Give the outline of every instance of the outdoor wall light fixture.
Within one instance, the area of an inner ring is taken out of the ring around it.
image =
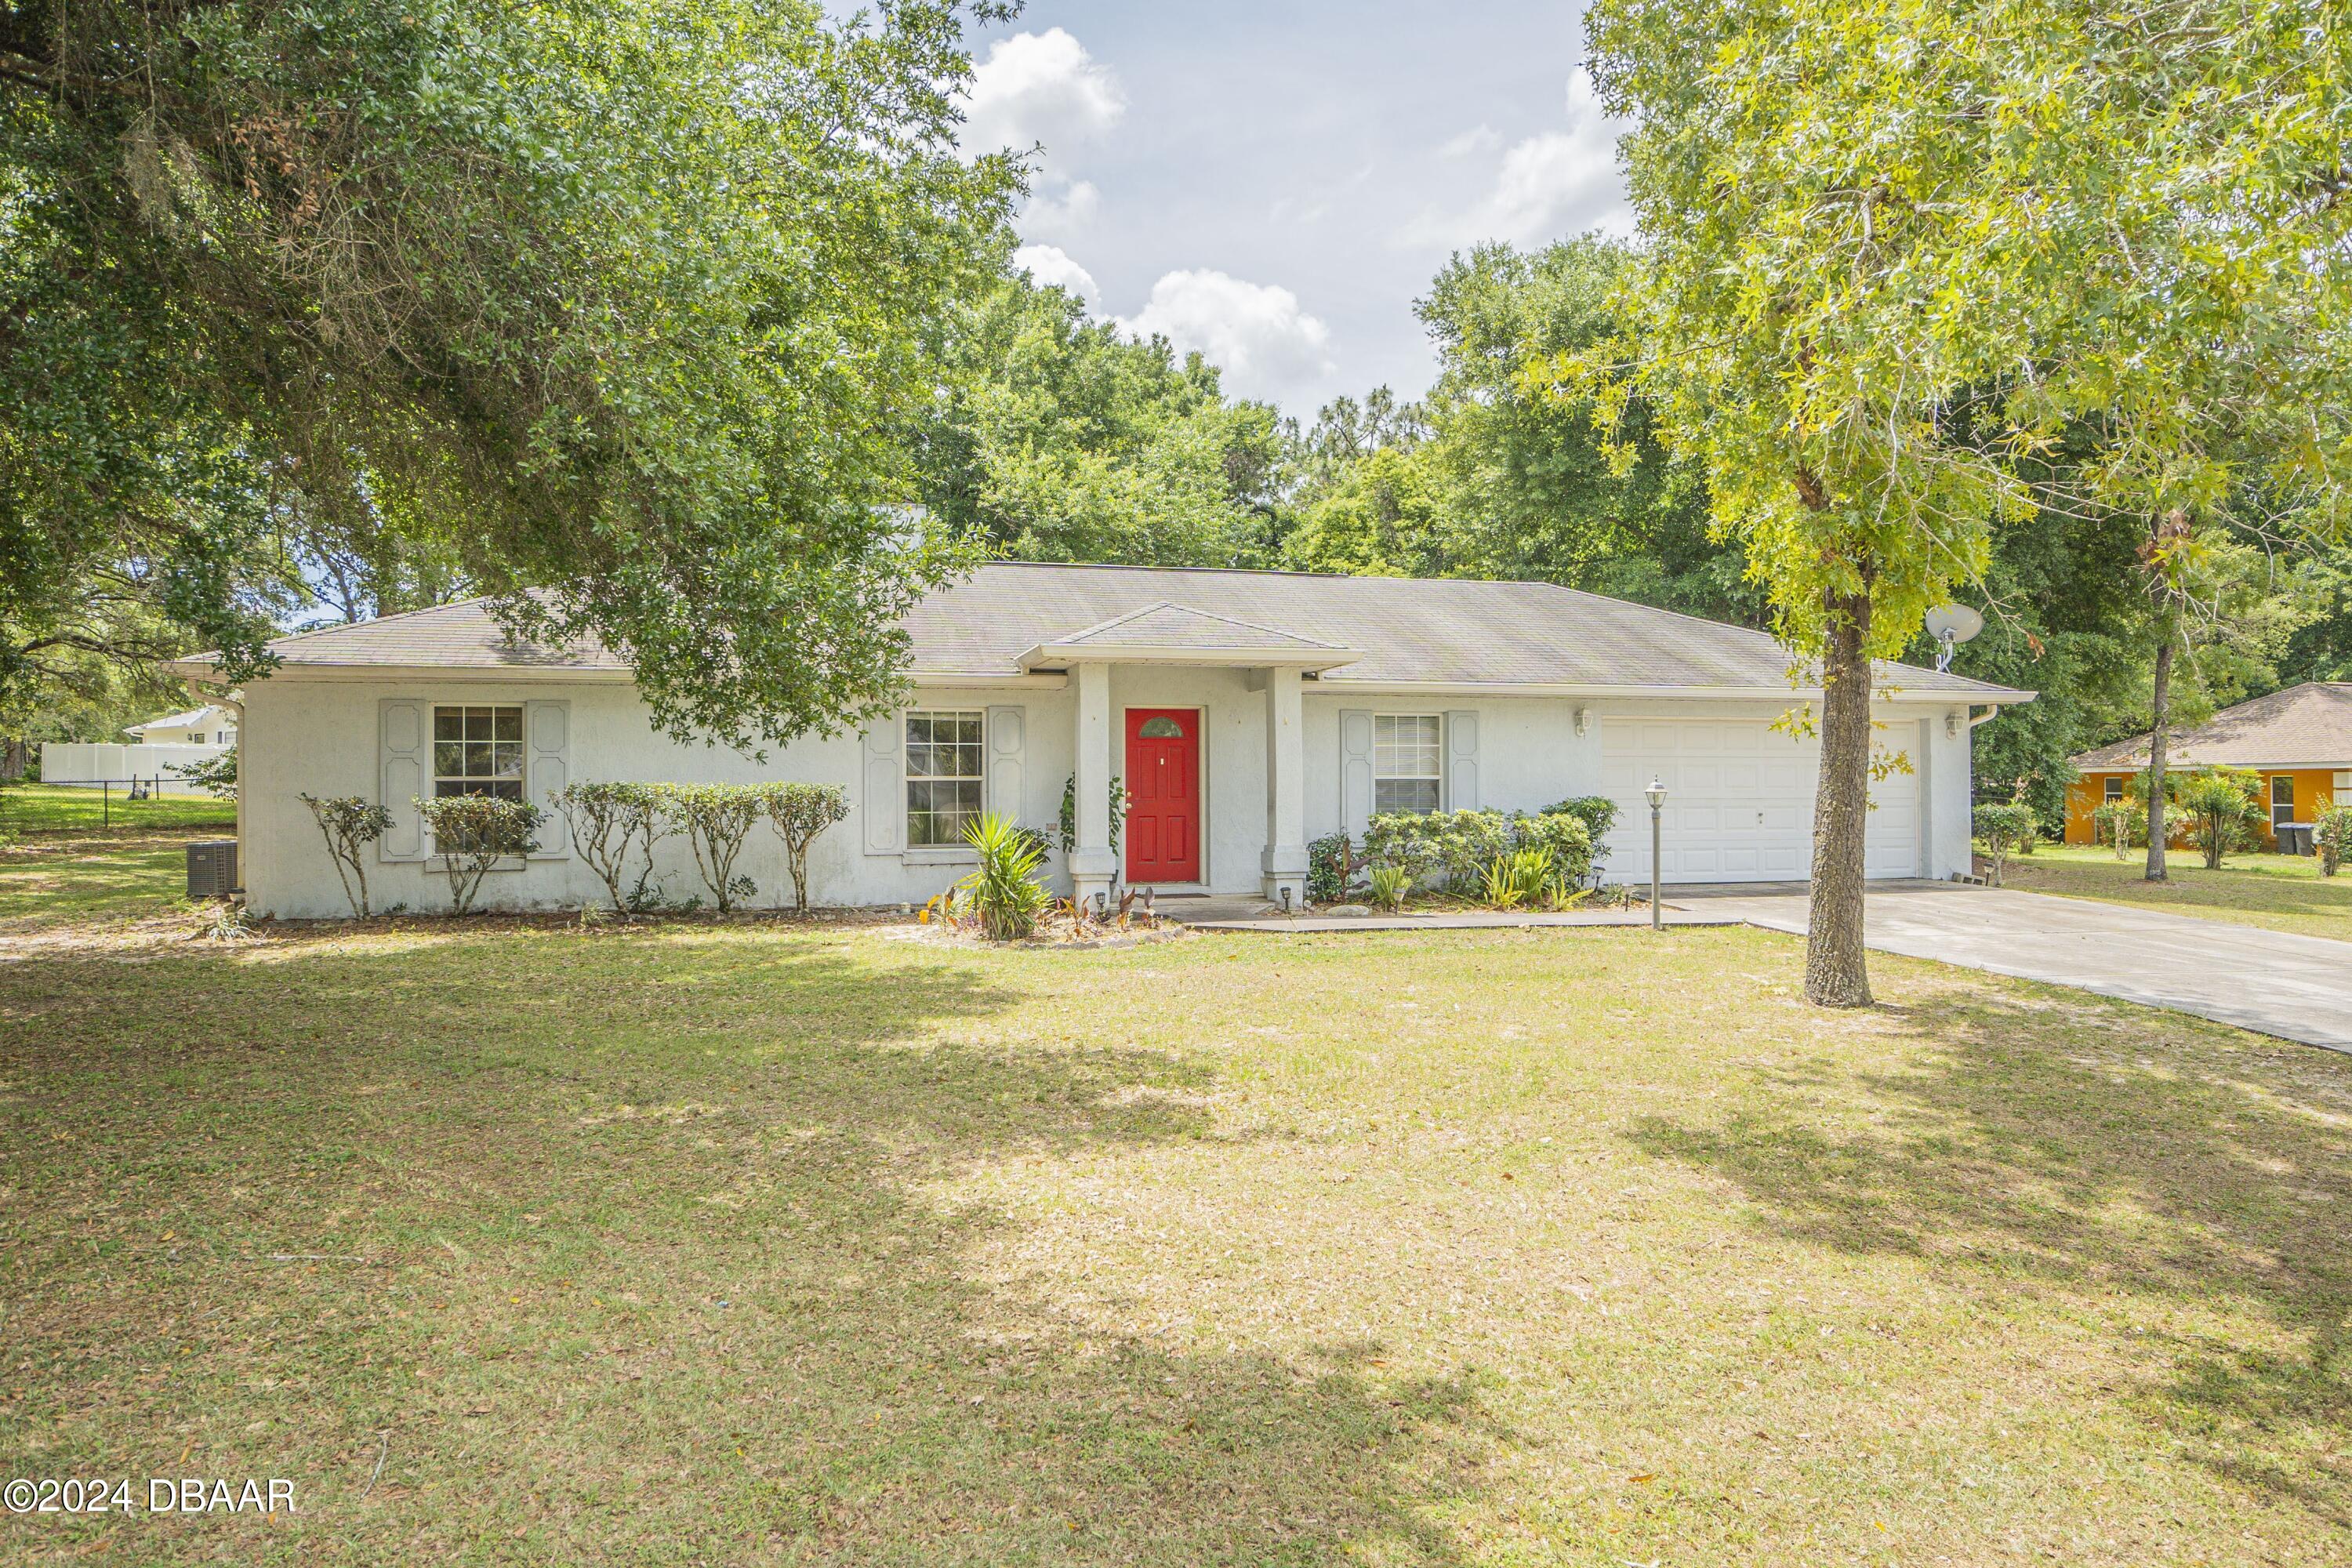
[[[1948,710],[1945,718],[1945,731],[1948,738],[1957,738],[1960,731],[1960,718],[1958,710]]]
[[[1574,733],[1580,737],[1587,734],[1590,727],[1590,713],[1587,708],[1580,706],[1574,710],[1572,718]]]
[[[1653,782],[1643,792],[1650,808],[1653,826],[1652,882],[1650,903],[1651,924],[1654,930],[1662,930],[1661,886],[1662,810],[1668,793],[1660,776],[1654,774]]]

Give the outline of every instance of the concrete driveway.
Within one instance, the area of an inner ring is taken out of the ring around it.
[[[1904,883],[1874,886],[1867,899],[1866,940],[1874,949],[2024,978],[2066,984],[2115,997],[2181,1011],[2286,1039],[2352,1053],[2352,942],[2288,934],[2220,921],[2073,899],[1950,884]],[[1802,892],[1699,894],[1675,889],[1673,900],[1689,909],[1732,914],[1760,927],[1801,934],[1807,929],[1808,904]]]

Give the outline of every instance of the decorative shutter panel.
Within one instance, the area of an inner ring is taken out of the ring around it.
[[[905,816],[905,804],[899,753],[904,731],[904,715],[894,714],[867,731],[864,741],[865,850],[871,854],[895,854],[902,847]]]
[[[1444,715],[1447,751],[1444,789],[1448,811],[1479,810],[1479,798],[1477,713],[1473,710],[1454,710]]]
[[[413,802],[430,785],[430,706],[420,699],[383,699],[379,703],[379,802],[391,815],[392,824],[379,842],[379,858],[384,862],[424,861],[427,848],[421,816]]]
[[[1360,845],[1367,832],[1374,801],[1373,723],[1370,710],[1342,710],[1339,714],[1341,822],[1344,831]]]
[[[555,797],[568,784],[569,701],[538,700],[525,703],[525,731],[528,748],[527,769],[530,802],[546,814],[530,858],[540,859],[568,858],[570,852],[569,826]]]
[[[986,711],[988,758],[984,789],[987,809],[1018,823],[1023,819],[1025,802],[1025,708],[1016,706],[990,707]]]

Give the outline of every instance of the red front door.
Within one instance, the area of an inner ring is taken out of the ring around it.
[[[1127,710],[1125,779],[1131,803],[1124,835],[1127,879],[1131,883],[1199,882],[1200,879],[1199,715],[1196,710]]]

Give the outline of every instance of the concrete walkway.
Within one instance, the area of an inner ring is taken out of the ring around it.
[[[2352,942],[2284,933],[2217,921],[2072,899],[1954,884],[1915,882],[1874,883],[1866,902],[1866,941],[1873,949],[2016,977],[2070,985],[2105,995],[2187,1013],[2289,1040],[2352,1053]],[[1473,910],[1411,915],[1266,917],[1260,900],[1169,899],[1160,910],[1199,929],[1282,932],[1646,925],[1647,909],[1516,914]],[[1668,896],[1664,920],[1676,926],[1746,924],[1801,936],[1807,930],[1810,904],[1802,886],[1675,888]]]
[[[2284,933],[2222,921],[2074,899],[1955,885],[1912,883],[1872,890],[1866,901],[1866,941],[1873,949],[2059,984],[2176,1011],[2301,1043],[2352,1053],[2352,942]],[[1726,894],[1691,900],[1765,929],[1803,934],[1810,910],[1801,893]]]

